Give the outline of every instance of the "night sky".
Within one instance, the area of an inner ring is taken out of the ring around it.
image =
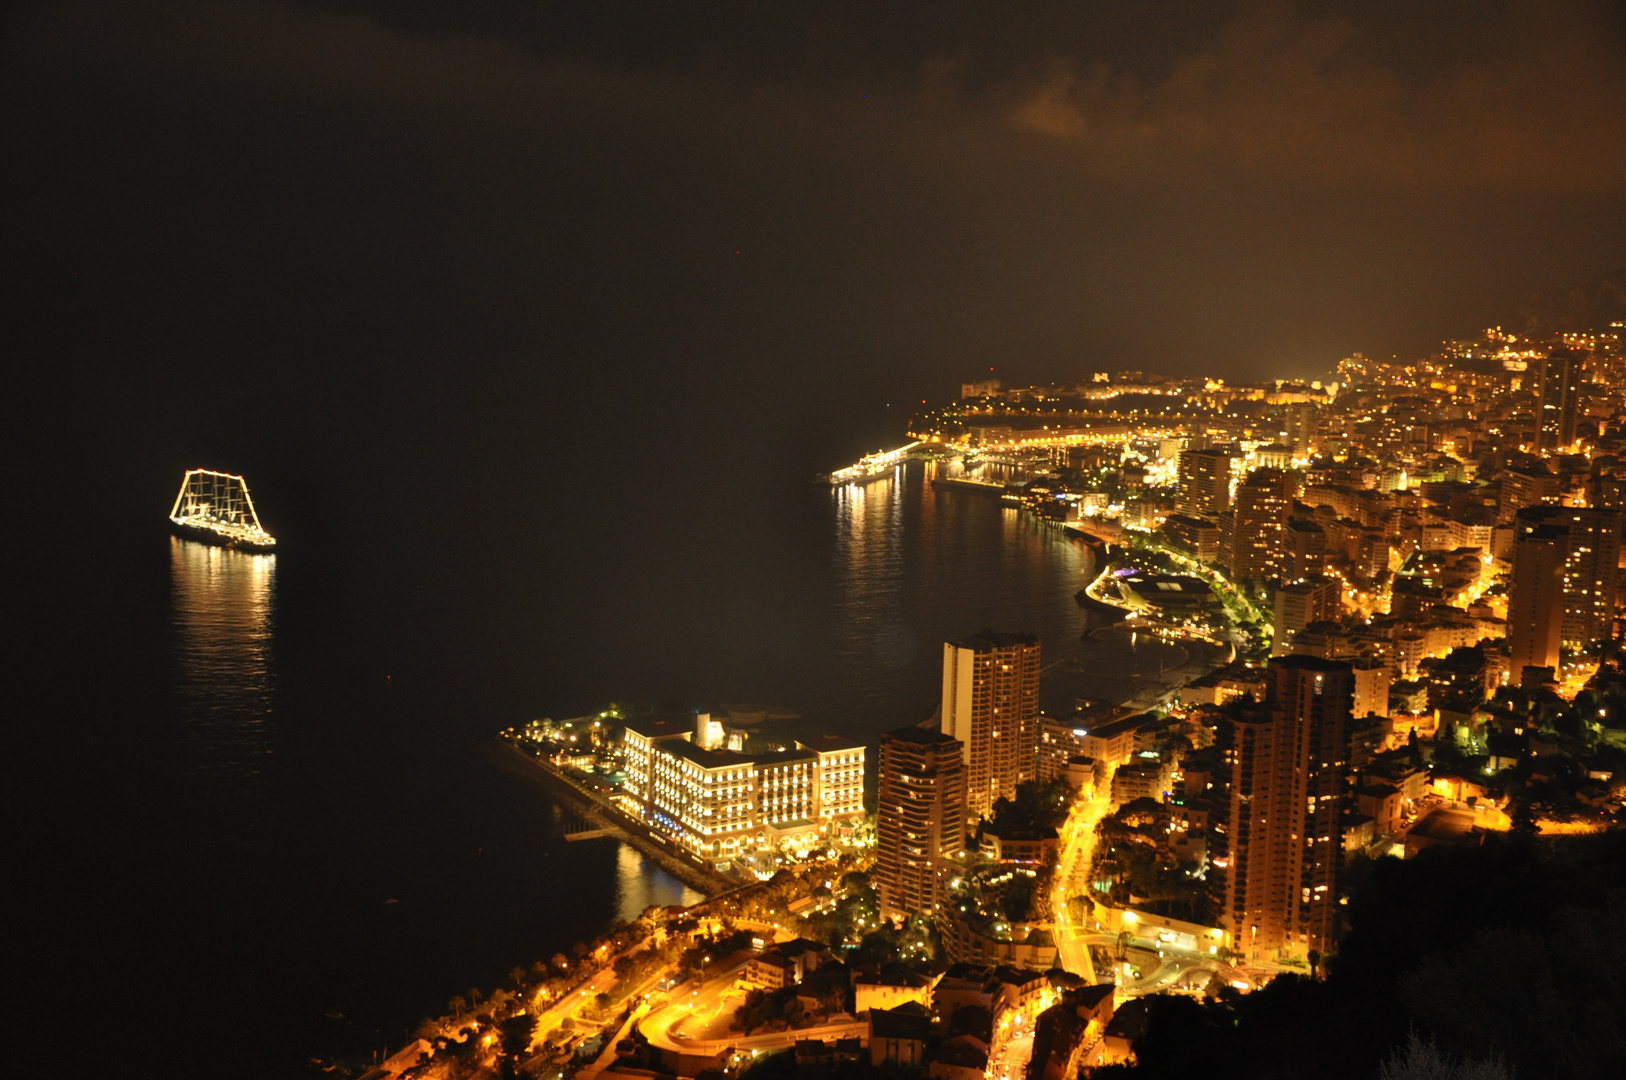
[[[24,261],[31,306],[62,305],[71,291],[129,303],[125,357],[86,360],[176,372],[210,319],[236,320],[244,346],[305,353],[326,378],[358,363],[372,376],[389,370],[336,340],[367,324],[419,323],[407,337],[482,335],[486,353],[555,364],[568,380],[718,379],[722,392],[766,366],[817,381],[861,378],[889,394],[928,396],[991,364],[1011,381],[1067,379],[1100,366],[1264,376],[1321,373],[1350,351],[1407,354],[1502,319],[1523,299],[1616,269],[1626,248],[1626,19],[1615,4],[1352,3],[921,5],[605,3],[324,4],[320,3],[37,4],[9,21],[7,113],[12,251]],[[267,297],[316,312],[292,343]],[[565,347],[537,357],[541,336]]]

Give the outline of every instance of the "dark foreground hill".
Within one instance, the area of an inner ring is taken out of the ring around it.
[[[1545,840],[1496,835],[1479,849],[1434,849],[1408,862],[1388,858],[1356,867],[1363,878],[1349,900],[1349,932],[1321,981],[1284,976],[1256,994],[1204,1001],[1168,996],[1149,998],[1149,1029],[1137,1046],[1139,1067],[1098,1070],[1094,1079],[1201,1077],[1205,1080],[1311,1077],[1375,1080],[1414,1034],[1475,1072],[1392,1067],[1386,1075],[1426,1080],[1439,1076],[1513,1077],[1517,1080],[1601,1080],[1626,1076],[1626,832]]]

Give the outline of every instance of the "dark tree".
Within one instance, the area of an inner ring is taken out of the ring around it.
[[[527,1054],[537,1026],[537,1017],[528,1013],[522,1013],[503,1020],[498,1026],[499,1048],[503,1059],[505,1075],[517,1075],[517,1067]]]
[[[1529,800],[1522,795],[1513,799],[1513,807],[1510,817],[1510,830],[1514,835],[1529,838],[1538,835],[1539,827]]]

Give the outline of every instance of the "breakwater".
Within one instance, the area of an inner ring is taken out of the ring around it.
[[[1005,493],[1006,487],[1003,483],[994,483],[961,477],[936,477],[931,480],[931,484],[934,488],[969,491],[996,496],[1001,496]]]
[[[623,814],[596,793],[571,778],[562,770],[515,747],[499,736],[489,753],[498,767],[548,791],[551,796],[608,836],[634,847],[678,880],[710,897],[736,889],[741,883],[700,865],[674,848],[672,842]]]

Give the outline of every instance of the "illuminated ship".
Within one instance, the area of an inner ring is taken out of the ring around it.
[[[276,540],[262,528],[243,477],[204,469],[193,469],[186,473],[170,516],[174,532],[184,538],[244,551],[259,552],[274,552]]]
[[[881,451],[863,458],[857,464],[816,478],[817,482],[839,486],[849,484],[862,484],[877,479],[893,475],[896,466],[903,462],[921,444],[917,441],[891,451]]]

